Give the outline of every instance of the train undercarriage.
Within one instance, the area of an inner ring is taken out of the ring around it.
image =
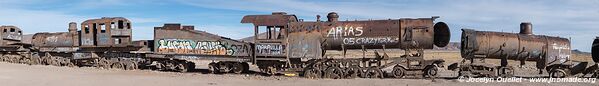
[[[407,54],[399,57],[389,57],[384,51],[382,54],[375,52],[375,57],[367,57],[364,53],[362,57],[331,58],[315,59],[302,60],[302,58],[290,58],[287,62],[283,61],[276,61],[270,60],[260,61],[257,65],[263,73],[270,75],[278,73],[293,74],[298,74],[301,76],[308,78],[323,78],[340,79],[363,78],[384,78],[388,77],[397,78],[404,78],[404,76],[411,76],[419,78],[432,78],[437,77],[439,68],[443,68],[444,59],[437,59],[425,60],[421,50],[416,50],[419,52],[413,54],[405,53]]]

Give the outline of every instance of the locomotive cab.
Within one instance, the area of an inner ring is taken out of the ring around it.
[[[286,52],[286,40],[288,36],[288,28],[289,28],[287,24],[291,22],[297,22],[297,19],[295,15],[289,15],[283,12],[275,12],[270,15],[248,15],[243,17],[241,23],[252,23],[254,26],[254,39],[253,43],[255,43],[254,50],[257,51],[253,54],[257,57],[255,60],[259,60],[263,58],[267,59],[270,58],[277,58],[281,60],[285,60]]]
[[[100,19],[93,19],[84,21],[81,25],[82,31],[81,29],[80,35],[79,44],[83,47],[90,47],[95,46],[99,47],[118,46],[126,46],[131,44],[131,24],[129,20],[125,18],[121,17],[104,17]]]
[[[22,33],[21,29],[15,26],[0,26],[0,30],[3,32],[0,32],[0,35],[2,39],[0,39],[0,41],[2,41],[0,45],[8,45],[16,43],[21,42],[22,37]]]

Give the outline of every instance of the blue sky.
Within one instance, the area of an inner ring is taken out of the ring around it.
[[[480,30],[511,32],[518,32],[519,23],[523,21],[532,22],[534,34],[541,34],[571,38],[573,48],[585,51],[590,51],[592,39],[599,35],[599,0],[470,0],[330,0],[326,1],[318,0],[42,0],[0,0],[0,25],[15,25],[21,27],[25,33],[48,32],[62,32],[67,30],[68,22],[75,22],[79,23],[87,19],[106,17],[125,17],[133,21],[134,39],[151,39],[153,32],[153,27],[160,26],[164,23],[181,23],[187,25],[195,25],[197,30],[201,30],[236,39],[252,35],[251,25],[239,23],[243,15],[258,14],[269,14],[274,11],[282,11],[292,14],[296,14],[299,18],[309,21],[315,20],[315,15],[324,15],[332,11],[339,13],[341,20],[350,20],[402,18],[442,16],[438,21],[449,23],[452,33],[451,41],[458,42],[461,33],[460,29],[465,28]]]

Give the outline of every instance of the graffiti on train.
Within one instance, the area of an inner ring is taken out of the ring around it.
[[[351,36],[356,37],[360,36],[365,32],[361,29],[363,29],[363,27],[355,26],[336,26],[338,27],[333,27],[330,29],[329,30],[327,34],[327,37],[331,37],[335,39],[343,37],[345,37]]]
[[[21,34],[20,36],[19,33],[15,33],[13,32],[9,34],[5,34],[4,38],[5,36],[5,39],[10,39],[19,40],[23,39],[22,38]]]
[[[233,45],[227,44],[223,42],[217,41],[197,41],[182,39],[163,39],[158,41],[158,46],[157,48],[158,52],[174,53],[185,54],[195,54],[216,55],[233,55],[236,53],[246,52],[241,48],[244,46],[240,45]]]
[[[559,62],[564,62],[568,59],[570,58],[570,53],[568,53],[570,50],[570,48],[568,44],[561,44],[553,43],[552,45],[551,43],[551,48],[558,51],[557,52],[558,57],[561,61]]]
[[[269,55],[280,55],[284,53],[284,47],[286,46],[274,44],[257,44],[256,46],[256,50],[258,54]]]
[[[373,44],[371,45],[380,44],[391,44],[400,42],[398,37],[350,37],[348,38],[343,38],[343,44],[352,45],[364,45]]]

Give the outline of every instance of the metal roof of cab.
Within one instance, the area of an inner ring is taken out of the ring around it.
[[[296,16],[292,14],[288,15],[284,12],[274,12],[270,15],[247,15],[242,18],[241,23],[252,23],[256,26],[285,26],[290,22],[296,22],[298,21]]]
[[[81,23],[83,25],[93,23],[97,23],[106,22],[118,20],[124,20],[124,22],[130,22],[129,20],[123,17],[103,17],[99,19],[90,19],[85,21]]]

